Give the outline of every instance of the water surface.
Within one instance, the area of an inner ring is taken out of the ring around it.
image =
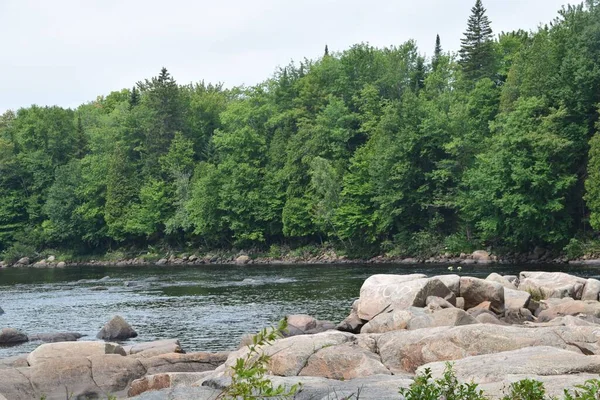
[[[0,327],[14,327],[28,334],[65,331],[74,331],[87,335],[81,340],[93,340],[104,323],[117,314],[123,316],[138,332],[139,336],[129,342],[149,341],[166,338],[178,338],[186,351],[213,351],[235,349],[242,335],[273,324],[287,314],[304,313],[337,323],[348,315],[352,302],[358,297],[360,286],[369,275],[380,273],[402,274],[419,273],[430,275],[453,273],[446,266],[418,265],[262,265],[240,266],[223,265],[167,267],[163,266],[121,267],[84,266],[61,269],[5,268],[0,270],[0,306],[5,312],[0,318]],[[477,266],[462,266],[461,275],[484,277],[493,271],[505,274],[516,274],[523,270],[563,271],[586,277],[600,277],[600,268],[591,266],[541,265],[516,266],[512,265]],[[31,351],[40,343],[32,342],[13,347],[0,348],[0,358]],[[108,288],[103,291],[92,290],[99,286]]]

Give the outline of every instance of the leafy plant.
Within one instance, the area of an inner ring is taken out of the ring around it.
[[[407,400],[438,400],[442,398],[449,400],[486,400],[482,391],[477,389],[477,384],[472,383],[468,384],[458,382],[451,363],[447,363],[442,378],[434,380],[432,378],[431,369],[426,368],[424,374],[417,376],[409,388],[401,388],[398,392]]]
[[[520,381],[513,383],[509,386],[510,391],[508,395],[504,396],[502,400],[546,400],[546,394],[544,386],[542,382],[537,381],[529,379],[525,379]]]
[[[241,357],[237,359],[235,364],[232,368],[231,383],[219,396],[220,399],[234,400],[241,399],[245,400],[270,398],[279,399],[285,399],[292,398],[301,385],[293,385],[289,388],[283,385],[279,385],[275,387],[269,379],[265,377],[270,356],[264,353],[263,347],[271,344],[277,339],[282,337],[282,333],[287,329],[287,319],[282,319],[276,329],[264,329],[252,338],[252,344],[248,346],[249,350],[245,357]]]
[[[583,385],[577,385],[573,393],[567,390],[564,391],[564,400],[596,400],[600,399],[600,379],[587,380]]]

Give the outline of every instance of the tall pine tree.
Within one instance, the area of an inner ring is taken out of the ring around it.
[[[440,36],[438,35],[440,34],[436,35],[436,41],[435,45],[434,54],[432,58],[432,68],[434,71],[437,70],[437,67],[439,63],[440,58],[442,54],[442,50]]]
[[[495,63],[493,34],[489,18],[485,15],[486,11],[482,4],[481,0],[476,0],[475,6],[471,9],[472,13],[468,20],[467,30],[461,40],[461,49],[459,50],[460,60],[459,62],[466,77],[471,80],[478,80],[484,78],[493,78],[495,71]]]

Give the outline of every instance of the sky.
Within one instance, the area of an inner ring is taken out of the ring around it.
[[[440,34],[443,50],[457,51],[474,0],[168,0],[0,0],[0,36],[3,40],[0,56],[0,113],[36,104],[74,107],[116,90],[132,86],[138,81],[157,75],[161,67],[166,67],[180,84],[202,81],[221,82],[227,87],[256,84],[270,77],[277,68],[295,61],[322,56],[326,43],[331,52],[342,51],[354,44],[364,42],[379,47],[402,44],[410,39],[416,40],[421,52],[430,55],[433,50],[436,34]],[[495,33],[518,29],[535,30],[540,24],[550,22],[567,0],[482,0]]]

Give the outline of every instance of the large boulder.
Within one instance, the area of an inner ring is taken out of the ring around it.
[[[298,329],[303,332],[306,332],[317,327],[317,320],[313,317],[308,315],[302,314],[291,315],[287,316],[288,327],[293,327]]]
[[[39,346],[27,356],[27,361],[31,367],[48,361],[52,362],[62,358],[77,358],[101,355],[110,355],[114,354],[122,356],[126,355],[125,350],[119,345],[115,343],[97,342],[81,341],[83,342],[69,342],[47,343]]]
[[[589,278],[586,283],[583,290],[581,300],[587,300],[596,301],[599,299],[600,291],[600,281],[592,278]]]
[[[364,320],[370,320],[377,315],[383,312],[393,310],[406,309],[412,306],[417,307],[424,307],[428,296],[435,296],[443,298],[455,304],[455,295],[443,282],[435,278],[423,278],[418,275],[374,275],[367,279],[362,286],[360,293],[360,301],[358,305],[358,317]]]
[[[75,332],[59,332],[55,333],[49,333],[33,334],[28,336],[29,341],[40,341],[48,343],[61,342],[69,342],[76,341],[82,337],[83,335],[79,333]]]
[[[592,374],[600,374],[600,356],[586,356],[579,353],[553,347],[529,347],[516,350],[478,356],[468,357],[454,362],[453,369],[459,382],[471,382],[481,385],[488,395],[497,396],[502,394],[502,386],[511,381],[513,376],[528,377],[546,376],[562,381],[566,388],[572,388],[574,384],[581,384]],[[441,378],[446,367],[445,362],[437,362],[424,365],[417,369],[417,373],[423,373],[426,368],[430,369],[434,378]],[[562,394],[562,392],[555,393],[554,388],[547,394],[552,395]],[[576,379],[572,380],[564,380],[565,375]],[[588,374],[582,378],[577,378],[577,374]]]
[[[455,274],[449,274],[447,275],[440,275],[434,276],[431,278],[439,279],[445,285],[454,293],[456,297],[460,297],[460,276]]]
[[[531,300],[531,294],[525,291],[510,289],[504,286],[504,296],[505,306],[507,309],[511,309],[528,308],[529,304]]]
[[[498,283],[505,287],[506,288],[515,290],[518,288],[513,283],[503,276],[498,274],[499,273],[491,273],[485,280]]]
[[[115,316],[106,324],[104,326],[97,335],[97,338],[109,341],[114,340],[123,340],[131,338],[137,337],[137,332],[132,328],[130,324],[125,321],[121,316]]]
[[[520,273],[518,290],[527,291],[533,294],[537,297],[546,298],[561,298],[570,297],[577,300],[581,299],[584,287],[588,283],[586,279],[577,277],[561,272],[533,272],[525,271]]]
[[[164,373],[145,376],[132,382],[130,387],[128,390],[128,397],[133,397],[149,391],[153,391],[182,386],[191,386],[198,381],[206,377],[210,372],[177,372],[175,373]]]
[[[501,314],[504,310],[504,287],[499,283],[471,277],[461,277],[460,288],[460,294],[465,300],[465,309],[469,309],[489,300],[491,307],[491,309],[498,314]]]
[[[358,309],[359,301],[357,298],[353,303],[350,315],[347,317],[336,326],[337,330],[353,333],[359,333],[366,321],[359,318],[358,313]]]
[[[13,328],[2,328],[0,331],[0,345],[10,345],[22,343],[29,341],[27,335]]]
[[[383,374],[390,375],[390,371],[382,364],[379,356],[357,345],[357,343],[346,343],[336,346],[325,347],[319,350],[308,359],[306,366],[302,369],[298,375],[303,376],[315,376],[333,379],[346,380],[360,377]]]
[[[139,360],[129,357],[125,357],[115,354],[108,355],[96,355],[87,357],[91,364],[91,370],[94,381],[103,393],[110,393],[115,394],[126,389],[132,381],[140,378],[146,374],[146,369]]]
[[[432,362],[457,360],[470,356],[490,354],[534,346],[548,346],[580,352],[585,349],[586,353],[598,354],[599,350],[598,341],[600,334],[596,327],[542,327],[534,329],[515,326],[507,326],[487,324],[474,324],[449,328],[443,327],[424,329],[413,331],[396,331],[383,334],[377,338],[377,346],[384,365],[394,373],[399,372],[414,372],[419,366]]]
[[[558,317],[570,315],[575,316],[579,315],[600,318],[600,302],[593,301],[569,300],[558,303],[552,304],[546,309],[542,311],[538,314],[538,320],[541,322],[548,322]]]
[[[29,368],[8,368],[0,370],[0,394],[5,396],[5,398],[12,400],[23,400],[40,399],[41,396],[36,396],[35,390],[33,388],[29,379]],[[63,399],[64,397],[64,389],[63,391]]]

